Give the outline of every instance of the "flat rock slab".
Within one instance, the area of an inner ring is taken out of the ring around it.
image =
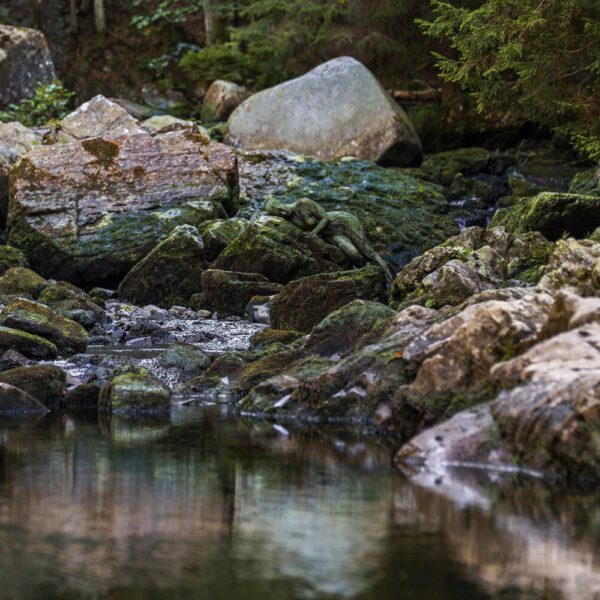
[[[246,150],[287,150],[325,160],[333,160],[348,156],[400,166],[405,166],[420,162],[422,154],[420,140],[406,113],[387,93],[374,76],[364,65],[350,57],[341,57],[326,62],[304,75],[253,95],[239,106],[229,118],[226,142]]]
[[[190,130],[182,130],[155,136],[145,133],[116,137],[112,139],[96,138],[71,143],[37,147],[17,162],[11,175],[8,225],[11,244],[24,250],[33,269],[44,275],[85,285],[96,285],[118,282],[127,271],[178,225],[186,223],[197,226],[209,219],[224,217],[235,213],[238,199],[238,176],[237,159],[230,149],[221,144],[207,141],[205,137]]]

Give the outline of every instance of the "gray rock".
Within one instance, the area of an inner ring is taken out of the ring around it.
[[[18,122],[12,122],[8,123],[0,123],[0,155],[11,165],[22,155],[29,151],[33,147],[42,143],[42,135]]]
[[[303,76],[255,94],[240,105],[229,118],[226,142],[246,150],[287,150],[328,160],[349,156],[401,166],[409,165],[420,161],[422,154],[420,140],[409,119],[400,106],[390,97],[372,74],[360,62],[348,57],[340,57],[323,64]]]
[[[0,414],[44,414],[48,412],[48,409],[35,399],[24,391],[5,383],[0,383]]]
[[[77,108],[77,109],[62,120],[53,141],[64,143],[90,138],[101,137],[108,139],[124,135],[134,134],[144,132],[138,122],[122,107],[101,95],[97,95]]]
[[[5,106],[33,96],[37,85],[50,83],[56,76],[53,64],[45,37],[40,31],[31,29],[0,25],[0,106]]]

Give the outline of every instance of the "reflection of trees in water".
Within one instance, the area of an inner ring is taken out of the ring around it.
[[[592,495],[571,495],[535,485],[490,485],[472,477],[457,497],[482,497],[481,503],[463,508],[433,490],[410,484],[390,468],[390,449],[384,441],[372,442],[347,429],[309,427],[276,430],[270,423],[223,418],[217,410],[177,411],[170,416],[139,420],[71,417],[1,423],[0,440],[0,584],[4,597],[45,596],[78,597],[85,592],[127,597],[134,590],[142,597],[185,595],[201,588],[207,598],[355,597],[380,599],[402,597],[480,598],[511,587],[559,597],[593,590],[598,581],[596,555],[600,504]]]

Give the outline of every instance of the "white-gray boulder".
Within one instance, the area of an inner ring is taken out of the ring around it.
[[[253,95],[235,109],[228,122],[227,143],[245,150],[287,150],[325,160],[332,160],[347,156],[398,166],[405,166],[420,162],[422,150],[419,138],[406,113],[391,97],[367,68],[353,58],[339,57],[323,64],[304,75]]]

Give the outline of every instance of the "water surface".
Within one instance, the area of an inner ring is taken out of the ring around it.
[[[293,428],[235,418],[222,407],[175,408],[169,417],[134,421],[94,416],[51,416],[36,420],[0,421],[0,598],[171,598],[234,599],[355,598],[359,599],[584,598],[600,598],[600,502],[597,496],[552,489],[535,480],[493,480],[478,473],[457,474],[457,480],[411,483],[391,465],[392,448],[383,441],[365,439],[358,433],[341,429]]]

